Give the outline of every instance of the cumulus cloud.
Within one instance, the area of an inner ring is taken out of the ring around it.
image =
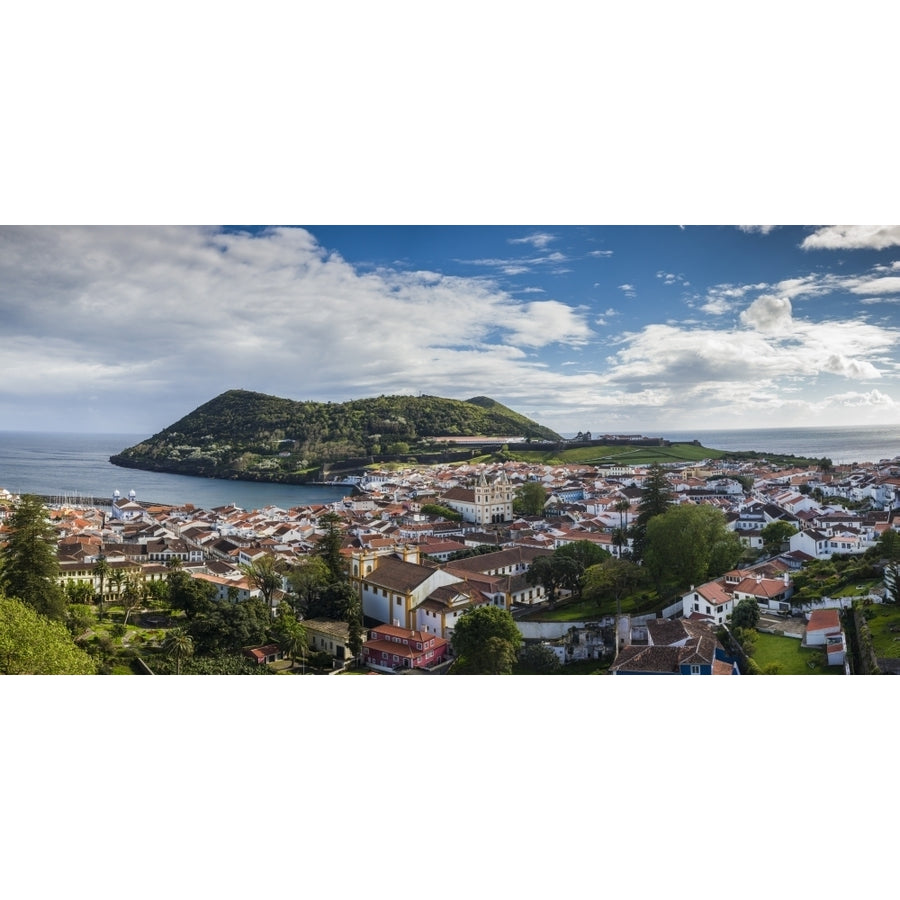
[[[792,305],[789,298],[770,295],[761,295],[746,309],[740,314],[740,319],[743,324],[767,334],[775,334],[787,332],[792,326]]]
[[[737,228],[746,233],[759,233],[765,235],[769,234],[773,230],[779,226],[774,225],[738,225]]]
[[[815,249],[872,249],[879,250],[900,245],[900,225],[834,225],[819,228],[803,240],[801,247],[806,250]]]
[[[589,252],[589,256],[597,258],[606,258],[611,257],[615,252],[611,250],[595,250]]]

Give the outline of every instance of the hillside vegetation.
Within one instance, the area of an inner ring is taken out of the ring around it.
[[[241,390],[230,390],[209,401],[154,436],[110,458],[114,464],[137,468],[213,477],[281,481],[304,481],[316,476],[323,464],[350,459],[356,460],[436,452],[438,438],[457,435],[519,436],[538,441],[560,441],[560,435],[485,396],[462,401],[429,396],[388,396],[337,403],[297,401]]]

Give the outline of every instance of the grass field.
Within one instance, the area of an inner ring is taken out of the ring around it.
[[[602,465],[606,464],[645,465],[657,462],[695,462],[710,458],[717,459],[725,455],[723,451],[716,450],[688,443],[680,443],[668,447],[642,446],[604,446],[580,447],[558,451],[554,449],[543,450],[513,451],[509,456],[521,461],[554,465],[567,464]]]
[[[876,657],[900,658],[900,607],[888,604],[874,604],[866,609],[869,629],[871,633]]]
[[[844,674],[843,666],[810,666],[810,662],[817,658],[824,658],[824,652],[802,647],[799,639],[763,633],[758,633],[753,658],[762,670],[774,663],[780,667],[777,674],[813,675],[822,674]]]

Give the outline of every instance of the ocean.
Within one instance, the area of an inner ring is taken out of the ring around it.
[[[115,466],[108,461],[110,456],[147,438],[142,434],[97,434],[0,431],[0,486],[15,494],[32,493],[57,499],[61,502],[76,503],[84,497],[112,498],[116,489],[125,497],[133,490],[137,500],[176,505],[189,503],[201,508],[212,508],[232,503],[244,509],[259,509],[269,505],[285,508],[296,506],[335,502],[349,492],[347,487],[310,485],[284,485],[201,478],[143,471]]]
[[[650,437],[661,437],[674,441],[690,441],[696,439],[705,447],[724,450],[752,450],[771,453],[780,453],[817,458],[827,457],[835,464],[875,462],[900,456],[900,425],[858,427],[850,426],[678,431],[646,435]]]
[[[146,438],[143,434],[98,434],[0,431],[0,487],[17,494],[33,493],[73,503],[84,497],[111,498],[116,490],[126,497],[133,489],[137,499],[175,505],[190,503],[203,509],[232,504],[247,509],[257,509],[271,504],[283,508],[336,501],[349,491],[341,487],[266,484],[155,473],[113,466],[108,457]],[[654,433],[646,435],[677,441],[697,440],[706,447],[725,450],[748,450],[830,458],[834,464],[875,461],[900,456],[900,426],[872,426],[863,428],[854,427],[705,430]]]

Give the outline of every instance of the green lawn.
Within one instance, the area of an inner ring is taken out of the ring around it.
[[[843,666],[815,666],[810,668],[809,661],[819,655],[824,659],[824,652],[802,647],[799,639],[759,632],[757,636],[753,658],[762,670],[769,664],[778,664],[780,668],[777,674],[811,675],[824,674],[844,674]]]
[[[889,604],[874,604],[865,608],[869,627],[872,636],[876,657],[900,658],[900,607]]]

